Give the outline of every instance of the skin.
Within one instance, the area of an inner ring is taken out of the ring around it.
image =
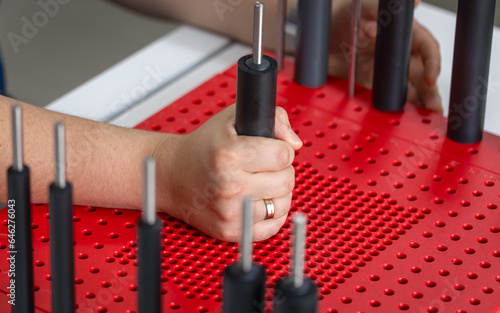
[[[141,209],[142,198],[142,165],[145,157],[153,156],[157,163],[157,205],[159,210],[185,221],[214,237],[224,240],[237,241],[240,234],[241,205],[243,196],[250,196],[254,203],[254,240],[262,240],[276,234],[285,221],[291,204],[291,195],[294,185],[294,171],[291,165],[295,151],[302,146],[301,140],[291,129],[286,112],[281,107],[276,110],[276,139],[237,136],[234,126],[235,105],[219,113],[191,134],[185,135],[162,134],[123,128],[81,118],[56,113],[5,97],[0,97],[0,181],[6,181],[6,170],[11,166],[12,152],[10,111],[12,104],[19,103],[23,109],[24,163],[30,167],[32,198],[33,203],[48,203],[48,188],[54,178],[54,160],[53,124],[61,120],[66,126],[66,147],[67,179],[74,185],[74,204]],[[122,4],[142,12],[161,18],[172,18],[212,30],[245,42],[251,40],[252,11],[253,1],[242,1],[220,17],[214,9],[212,1],[190,0],[146,0],[140,1],[116,0]],[[416,23],[414,29],[410,82],[408,99],[439,111],[436,83],[440,63],[439,48],[431,34]],[[349,0],[335,0],[332,16],[331,73],[346,77],[345,59],[339,48],[349,30]],[[359,52],[358,83],[370,86],[373,60],[375,20],[370,10],[377,8],[377,1],[364,1],[363,18],[361,22],[361,36],[367,36],[372,42]],[[267,0],[265,29],[271,29],[276,11],[276,0]],[[275,205],[275,219],[264,220],[265,209],[263,199],[272,198]],[[272,47],[275,33],[269,30],[264,38],[265,46]],[[7,203],[6,184],[0,184],[0,203]]]
[[[442,113],[442,104],[436,83],[440,70],[441,59],[439,45],[430,32],[416,21],[414,21],[413,28],[412,45],[407,100],[415,104],[437,112]],[[378,1],[363,1],[361,13],[357,61],[356,83],[371,89],[373,84],[374,57],[377,29],[377,21]],[[350,44],[350,32],[345,30],[350,28],[350,11],[351,5],[350,1],[338,0],[337,5],[332,15],[329,71],[332,75],[346,78],[348,74],[348,64],[346,56],[346,44]],[[421,2],[417,0],[416,5]]]

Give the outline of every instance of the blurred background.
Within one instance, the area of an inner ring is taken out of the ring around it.
[[[0,44],[8,95],[35,105],[44,106],[116,63],[175,28],[177,23],[157,20],[137,14],[104,0],[69,0],[67,4],[60,5],[57,14],[49,20],[45,27],[39,28],[37,34],[25,42],[13,45],[21,31],[26,19],[32,20],[33,16],[42,9],[37,1],[21,1],[13,0],[0,2]],[[425,0],[423,1],[455,12],[458,0]],[[500,14],[496,13],[496,25],[500,26]]]

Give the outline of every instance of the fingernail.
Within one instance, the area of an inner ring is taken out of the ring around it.
[[[292,128],[289,129],[290,137],[293,143],[298,145],[302,145],[302,141],[299,137],[293,130]]]

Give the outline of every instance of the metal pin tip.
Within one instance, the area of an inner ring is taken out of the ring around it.
[[[64,124],[61,122],[56,122],[54,126],[55,132],[62,136],[64,136]]]
[[[55,184],[60,188],[66,188],[65,161],[65,128],[63,122],[58,122],[54,125],[55,137],[55,173],[56,171]]]
[[[294,228],[293,257],[293,261],[292,274],[294,285],[297,288],[303,285],[304,279],[304,264],[305,244],[307,217],[303,214],[297,214],[291,219],[295,226]]]
[[[12,112],[13,116],[20,116],[21,112],[21,106],[17,104],[13,104],[12,107]]]
[[[143,171],[144,179],[144,193],[142,218],[145,223],[149,225],[153,225],[156,221],[155,189],[156,186],[155,181],[155,159],[151,157],[147,157],[144,161],[144,173]]]
[[[23,171],[23,164],[22,141],[22,114],[20,105],[14,104],[12,107],[12,127],[13,149],[13,168],[19,172]]]
[[[298,213],[297,215],[296,213],[292,219],[292,222],[296,225],[301,225],[301,226],[306,224],[307,222],[307,217],[302,213]]]
[[[252,208],[253,204],[252,200],[250,198],[246,197],[243,202],[242,226],[242,230],[240,248],[240,261],[242,268],[244,272],[250,272],[252,265],[252,234],[253,216],[253,212]]]
[[[254,14],[253,37],[253,63],[259,66],[262,62],[263,48],[263,24],[264,4],[260,2],[256,2],[254,8]]]

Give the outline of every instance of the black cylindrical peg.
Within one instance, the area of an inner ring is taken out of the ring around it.
[[[33,267],[31,220],[30,172],[28,167],[23,164],[22,143],[22,126],[21,107],[15,104],[12,108],[13,164],[8,170],[8,219],[9,261],[14,260],[15,268],[15,272],[7,272],[9,279],[14,281],[13,288],[9,289],[10,293],[14,292],[15,297],[11,307],[13,313],[34,313]]]
[[[409,66],[411,51],[412,33],[414,6],[415,0],[379,0],[378,23],[374,65],[373,88],[372,100],[375,107],[380,110],[390,112],[399,111],[403,109],[406,102],[409,71]]]
[[[138,301],[139,313],[161,313],[161,239],[162,221],[156,216],[155,197],[155,161],[151,158],[147,158],[144,163],[144,179],[143,212],[141,217],[138,222]]]
[[[328,69],[329,44],[332,0],[299,0],[298,5],[297,43],[294,80],[299,84],[308,87],[318,87],[325,84],[327,80]]]
[[[245,56],[239,59],[238,63],[237,80],[236,114],[235,121],[236,130],[239,135],[269,137],[273,139],[275,128],[276,94],[277,82],[277,63],[273,58],[262,53],[262,41],[264,5],[258,1],[255,6],[253,54]]]
[[[478,0],[474,1],[460,0],[458,4],[454,53],[447,134],[449,138],[457,142],[466,144],[475,143],[481,141],[483,134],[487,95],[489,71],[496,0]]]
[[[50,186],[49,203],[50,225],[51,270],[52,296],[52,313],[68,313],[75,312],[74,264],[73,215],[72,187],[70,183],[66,181],[65,170],[65,144],[64,127],[62,123],[56,123],[55,128],[55,182]]]
[[[295,225],[294,232],[293,255],[292,269],[290,276],[278,281],[275,288],[274,297],[274,313],[313,313],[317,312],[317,306],[318,298],[317,287],[312,280],[304,277],[304,263],[306,231],[307,220],[305,215],[301,214],[297,214],[292,218]]]
[[[245,313],[264,312],[265,300],[265,282],[266,278],[264,269],[262,266],[252,263],[252,232],[253,218],[252,201],[248,198],[244,201],[242,221],[242,232],[240,246],[240,256],[238,262],[227,267],[224,272],[223,285],[223,296],[222,313]]]

